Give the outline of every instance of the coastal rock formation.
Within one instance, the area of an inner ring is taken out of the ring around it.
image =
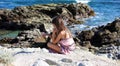
[[[46,42],[47,44],[47,37],[43,37],[42,35],[42,31],[41,33],[39,29],[32,29],[34,30],[29,30],[20,32],[17,37],[10,42],[12,45],[11,47],[45,47],[46,48],[47,47]]]
[[[0,12],[0,28],[4,29],[8,29],[12,30],[21,29],[25,30],[26,29],[36,28],[40,28],[41,24],[46,23],[50,23],[53,17],[60,14],[63,15],[63,19],[71,23],[82,23],[79,21],[75,19],[89,18],[87,17],[92,16],[96,15],[95,14],[94,12],[88,5],[80,3],[76,3],[78,4],[49,4],[39,5],[27,6],[17,7],[11,10],[9,9],[10,10],[6,9],[1,9]]]
[[[120,19],[118,19],[112,22],[113,23],[109,23],[105,26],[103,26],[96,28],[94,28],[91,30],[82,31],[81,33],[78,33],[78,37],[81,41],[82,42],[86,41],[90,41],[90,42],[93,46],[100,47],[103,45],[111,44],[118,45],[116,46],[120,45],[120,40],[119,42],[120,38],[120,25],[119,27],[120,23]]]
[[[120,48],[120,25],[119,27],[120,23],[120,19],[118,19],[114,21],[111,23],[106,24],[108,25],[97,27],[99,28],[94,28],[90,30],[83,31],[75,34],[77,34],[77,37],[80,42],[79,45],[80,45],[87,48],[91,51],[91,50],[97,52],[99,54],[103,54],[101,53],[108,55],[106,56],[112,59],[120,59],[120,52],[119,54]],[[96,50],[93,46],[100,48]]]
[[[93,10],[86,4],[80,4],[82,3],[74,4],[75,3],[68,5],[67,8],[73,15],[75,19],[79,19],[86,18],[90,16],[95,16],[95,14]]]
[[[51,18],[47,15],[46,15],[41,12],[39,12],[27,9],[27,7],[17,7],[19,8],[14,8],[14,9],[8,12],[8,11],[4,13],[3,11],[2,15],[0,12],[1,21],[0,19],[0,28],[7,29],[13,29],[11,30],[20,29],[25,29],[23,30],[37,27],[40,27],[38,26],[42,24],[43,23],[52,21],[51,20]]]

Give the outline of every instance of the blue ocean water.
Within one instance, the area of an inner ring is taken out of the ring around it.
[[[85,24],[81,25],[74,25],[76,26],[75,29],[72,29],[73,33],[74,31],[85,30],[86,30],[91,28],[103,25],[107,25],[105,24],[110,23],[116,19],[114,18],[120,17],[120,0],[92,0],[87,4],[95,11],[96,15],[97,16],[91,17],[87,19],[86,20]]]
[[[86,20],[85,24],[81,25],[74,25],[76,26],[75,29],[71,29],[74,30],[76,29],[77,30],[81,29],[80,30],[88,29],[85,27],[90,26],[91,28],[94,27],[104,25],[113,21],[116,17],[120,17],[120,0],[88,0],[91,1],[87,4],[92,8],[93,8],[94,12],[95,10],[96,16],[92,17],[91,17],[87,19]],[[83,0],[0,0],[0,8],[7,8],[11,9],[17,6],[23,6],[37,4],[41,4],[56,3],[74,3],[80,1],[85,1]]]
[[[77,1],[74,0],[0,0],[0,8],[13,8],[17,6],[23,6],[37,4],[42,4],[55,3],[72,3]]]
[[[96,16],[87,20],[86,25],[93,26],[105,25],[106,24],[113,21],[115,18],[120,17],[120,0],[94,0],[88,3],[93,9],[96,13]]]

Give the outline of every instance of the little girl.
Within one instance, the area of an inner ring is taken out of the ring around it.
[[[61,16],[56,16],[52,21],[52,23],[54,27],[51,38],[53,40],[47,44],[48,48],[49,48],[59,53],[66,54],[75,49],[75,44],[73,39],[72,36],[71,32],[69,30],[64,24],[63,20]]]

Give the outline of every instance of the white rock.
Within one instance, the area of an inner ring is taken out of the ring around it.
[[[49,64],[42,60],[37,60],[39,61],[35,62],[36,63],[32,65],[34,66],[49,66]]]
[[[90,62],[90,61],[83,61],[79,63],[78,66],[96,66],[94,65],[91,63]]]
[[[45,48],[43,48],[42,51],[44,52],[48,52],[50,51]]]

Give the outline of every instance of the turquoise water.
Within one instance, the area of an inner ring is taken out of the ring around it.
[[[87,4],[91,5],[89,6],[92,7],[96,14],[96,16],[92,17],[91,16],[88,20],[87,18],[85,24],[81,25],[74,25],[76,26],[74,30],[73,28],[73,32],[76,28],[76,30],[82,30],[86,29],[87,26],[91,27],[90,28],[98,26],[104,25],[113,21],[116,17],[120,17],[120,0],[92,0]],[[0,8],[7,8],[11,9],[17,6],[23,6],[37,4],[41,4],[56,3],[74,3],[79,1],[77,0],[0,0]]]
[[[15,38],[18,34],[20,31],[16,31],[4,30],[0,30],[0,39],[8,37],[6,38]]]

